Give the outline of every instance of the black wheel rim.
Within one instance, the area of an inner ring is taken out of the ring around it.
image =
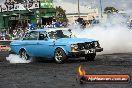
[[[61,50],[57,50],[55,54],[55,58],[57,62],[61,62],[63,57],[63,52],[62,54]]]
[[[28,60],[28,57],[26,52],[24,51],[22,51],[21,54],[21,58],[25,60]]]

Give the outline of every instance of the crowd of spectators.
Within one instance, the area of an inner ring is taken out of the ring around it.
[[[25,34],[26,30],[16,29],[18,30],[13,30],[13,33],[9,33],[6,31],[4,31],[0,32],[0,40],[13,40],[17,39],[22,38],[23,35]]]
[[[34,30],[40,28],[56,28],[57,26],[57,28],[61,27],[65,27],[66,25],[66,23],[55,22],[51,22],[51,23],[44,25],[38,26],[40,25],[29,23],[28,23],[27,27],[23,28],[17,28],[17,27],[13,30],[12,31],[10,34],[8,30],[7,32],[8,28],[7,30],[5,29],[4,31],[0,31],[0,40],[14,40],[22,38],[22,36],[24,36],[27,31]]]

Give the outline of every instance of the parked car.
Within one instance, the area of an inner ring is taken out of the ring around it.
[[[99,42],[97,40],[85,38],[79,38],[75,37],[70,29],[66,28],[46,28],[42,29],[32,30],[26,33],[24,37],[20,40],[16,40],[10,43],[11,51],[9,52],[14,53],[15,53],[19,55],[22,58],[26,60],[30,60],[31,57],[44,57],[48,59],[54,59],[57,63],[61,63],[65,61],[66,60],[71,57],[71,58],[78,57],[85,57],[85,59],[90,61],[95,59],[96,53],[96,52],[100,52],[103,51],[103,48],[101,48]]]

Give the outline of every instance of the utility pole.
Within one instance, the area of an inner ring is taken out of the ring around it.
[[[80,19],[80,5],[79,0],[78,1],[78,16]]]
[[[101,15],[101,19],[103,17],[102,12],[102,1],[100,0],[100,5]]]

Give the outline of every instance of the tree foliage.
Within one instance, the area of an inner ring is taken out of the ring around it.
[[[66,16],[65,10],[63,10],[60,6],[55,8],[56,12],[55,20],[56,19],[58,21],[63,22],[67,22],[68,20]]]
[[[118,13],[118,10],[114,7],[107,7],[104,9],[104,13],[114,13],[114,12]]]

